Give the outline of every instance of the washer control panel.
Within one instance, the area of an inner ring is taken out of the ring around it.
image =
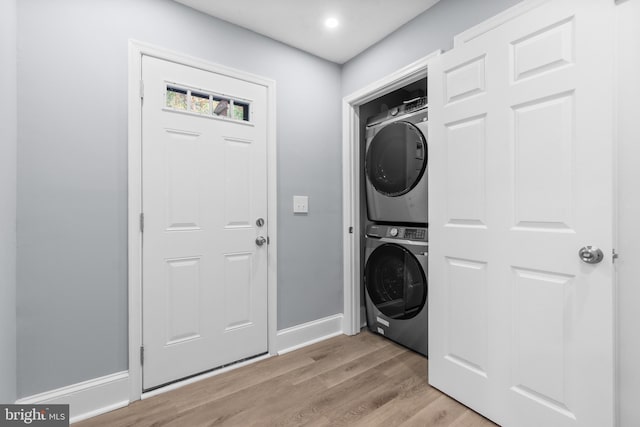
[[[387,238],[402,240],[424,241],[428,241],[428,229],[424,227],[409,227],[401,226],[383,225],[373,224],[368,226],[367,225],[366,235],[370,237]]]
[[[410,228],[406,228],[404,231],[404,238],[408,240],[426,240],[426,229]]]

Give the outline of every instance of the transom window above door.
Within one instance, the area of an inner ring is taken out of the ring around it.
[[[193,89],[183,86],[167,83],[165,94],[165,108],[176,111],[192,113],[212,117],[217,117],[246,122],[250,122],[250,101],[238,99],[220,95],[210,92]]]

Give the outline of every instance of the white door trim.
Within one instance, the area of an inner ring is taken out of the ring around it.
[[[142,344],[142,242],[140,228],[140,215],[142,207],[142,172],[141,168],[142,156],[141,147],[142,111],[140,99],[141,91],[141,66],[142,56],[146,55],[220,74],[263,86],[267,89],[267,132],[268,212],[269,218],[267,231],[270,241],[268,248],[268,348],[270,354],[276,354],[277,320],[277,215],[276,146],[276,84],[273,80],[209,62],[139,41],[129,40],[128,98],[128,297],[129,367],[130,389],[130,401],[139,400],[142,394],[142,367],[140,361],[140,348]]]
[[[360,307],[360,242],[359,238],[361,228],[359,212],[361,201],[359,190],[360,186],[360,167],[359,154],[360,129],[359,106],[427,76],[428,62],[442,53],[439,49],[422,58],[362,88],[343,98],[342,111],[343,141],[342,145],[343,173],[343,263],[344,305],[343,332],[348,335],[353,335],[359,333],[361,324]],[[348,231],[352,227],[352,233]]]

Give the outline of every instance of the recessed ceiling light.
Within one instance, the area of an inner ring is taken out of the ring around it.
[[[324,24],[325,24],[326,27],[331,29],[336,28],[339,24],[338,20],[336,18],[332,17],[331,17],[327,19],[326,19]]]

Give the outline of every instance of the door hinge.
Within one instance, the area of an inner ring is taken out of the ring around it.
[[[140,232],[144,232],[144,213],[140,213],[140,220],[139,218],[140,226]]]
[[[619,257],[619,254],[617,253],[615,249],[612,249],[612,261],[614,264]]]
[[[144,81],[142,80],[140,80],[139,89],[139,94],[141,99],[145,98],[144,97]]]
[[[142,345],[140,348],[140,364],[143,365],[144,363],[144,348]]]

